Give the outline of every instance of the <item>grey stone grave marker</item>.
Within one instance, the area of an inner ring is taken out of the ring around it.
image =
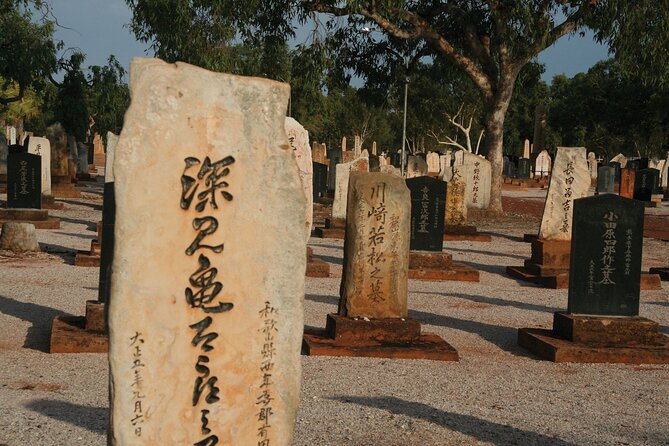
[[[598,194],[609,194],[614,193],[615,177],[615,168],[610,166],[603,166],[598,169],[597,182],[597,190]]]

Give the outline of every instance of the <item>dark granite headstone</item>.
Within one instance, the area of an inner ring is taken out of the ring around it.
[[[609,194],[614,193],[615,189],[615,168],[611,166],[603,166],[598,168],[597,185],[597,190],[598,194]]]
[[[313,199],[316,203],[320,198],[325,196],[327,192],[328,186],[328,170],[327,165],[317,162],[313,162],[313,175],[312,179],[313,183]]]
[[[636,174],[634,188],[634,199],[642,201],[651,201],[651,196],[654,195],[659,194],[659,170],[655,169],[643,169],[637,171]]]
[[[411,225],[410,248],[412,250],[441,252],[443,247],[446,192],[446,182],[427,176],[423,176],[405,180],[411,193]]]
[[[518,178],[521,179],[529,179],[530,177],[530,172],[531,164],[529,159],[523,158],[519,158],[518,161]]]
[[[8,154],[7,169],[7,204],[8,208],[16,208],[41,209],[41,157],[37,155],[25,153],[10,153]]]
[[[626,168],[631,169],[639,170],[641,165],[641,161],[638,159],[632,159],[627,161]]]
[[[8,153],[10,154],[14,154],[27,153],[27,146],[19,145],[20,144],[16,144],[12,145],[8,145]]]
[[[609,194],[578,199],[574,201],[573,230],[571,245],[571,259],[569,283],[568,312],[574,314],[604,315],[611,316],[637,316],[639,312],[640,277],[644,216],[644,205],[636,201]]]
[[[644,157],[639,159],[639,170],[646,169],[650,168],[649,167],[649,158]]]
[[[620,182],[620,177],[621,163],[617,162],[609,162],[609,166],[614,168],[615,170],[615,183],[619,184]]]
[[[379,172],[380,170],[380,164],[379,157],[376,155],[370,154],[369,157],[369,171],[372,172]]]
[[[505,155],[504,157],[503,155],[503,176],[507,177],[511,177],[511,163],[509,157]]]
[[[99,279],[98,298],[98,303],[109,303],[112,267],[114,251],[115,204],[114,182],[106,182],[104,185],[103,208],[102,215],[102,232]]]
[[[401,153],[399,152],[395,152],[390,154],[390,159],[391,165],[397,168],[401,168]]]

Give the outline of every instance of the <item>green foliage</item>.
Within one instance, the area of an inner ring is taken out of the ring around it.
[[[89,133],[91,139],[96,132],[105,139],[108,131],[119,134],[123,126],[124,115],[130,103],[129,89],[125,79],[126,73],[124,69],[115,57],[111,55],[106,66],[91,66],[87,77],[88,85],[88,110],[90,111],[93,125]]]
[[[54,118],[63,125],[69,135],[73,135],[78,141],[85,141],[87,132],[89,115],[87,103],[87,85],[86,78],[81,68],[85,56],[80,53],[73,53],[68,62],[64,64],[67,70],[62,83],[59,87],[54,106]]]

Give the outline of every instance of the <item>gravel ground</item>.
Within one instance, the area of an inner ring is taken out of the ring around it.
[[[480,229],[494,234],[492,243],[457,242],[444,244],[455,259],[481,270],[481,283],[410,281],[409,314],[423,324],[423,330],[439,334],[459,351],[461,360],[456,363],[426,361],[352,358],[302,357],[303,373],[302,397],[296,428],[296,445],[533,445],[669,445],[669,366],[555,364],[539,360],[516,346],[517,327],[550,327],[553,311],[566,309],[567,290],[547,290],[521,283],[504,275],[505,265],[520,265],[530,254],[530,246],[522,241],[522,234],[538,231],[538,217],[512,215],[501,219],[476,221]],[[97,298],[98,269],[73,267],[74,251],[89,249],[101,211],[101,189],[99,185],[88,189],[84,200],[67,200],[65,210],[50,213],[62,218],[62,230],[37,232],[44,253],[19,257],[0,256],[0,445],[104,445],[108,408],[106,355],[96,354],[51,355],[46,353],[52,317],[64,314],[83,315],[86,300]],[[331,264],[333,278],[306,280],[305,325],[322,328],[327,313],[336,311],[343,242],[311,238],[314,253]],[[661,291],[644,291],[641,295],[641,315],[659,322],[664,333],[669,333],[669,285],[665,282]],[[645,238],[643,269],[669,264],[668,242]],[[543,191],[505,191],[506,196],[541,200]]]

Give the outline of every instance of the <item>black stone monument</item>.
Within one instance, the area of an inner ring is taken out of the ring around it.
[[[614,193],[615,187],[615,168],[611,166],[603,166],[598,168],[597,187],[597,193],[601,195],[602,194],[609,194]]]
[[[318,202],[319,199],[327,194],[328,184],[328,180],[327,176],[328,172],[328,166],[324,164],[316,162],[313,162],[313,175],[312,179],[313,191],[313,198],[314,202]]]
[[[632,159],[627,161],[626,168],[638,170],[641,168],[641,163],[640,159]]]
[[[655,169],[643,169],[636,172],[634,188],[634,199],[642,201],[651,201],[652,195],[656,195],[659,194],[659,170]]]
[[[25,153],[10,153],[8,154],[7,169],[7,208],[41,209],[41,157],[37,155]]]
[[[644,217],[644,205],[636,201],[610,194],[606,194],[574,200],[573,228],[569,282],[568,312],[572,314],[600,315],[605,316],[637,316],[639,311],[639,300]]]
[[[519,158],[518,161],[518,178],[521,179],[528,179],[530,178],[530,174],[531,164],[529,159],[523,158]]]
[[[427,176],[423,176],[405,180],[411,193],[411,226],[410,249],[420,251],[432,251],[441,252],[443,247],[446,192],[446,182]]]
[[[98,298],[98,303],[109,304],[112,267],[112,263],[114,251],[115,204],[114,182],[106,182],[104,185],[103,208],[102,215],[102,232],[99,279]]]

